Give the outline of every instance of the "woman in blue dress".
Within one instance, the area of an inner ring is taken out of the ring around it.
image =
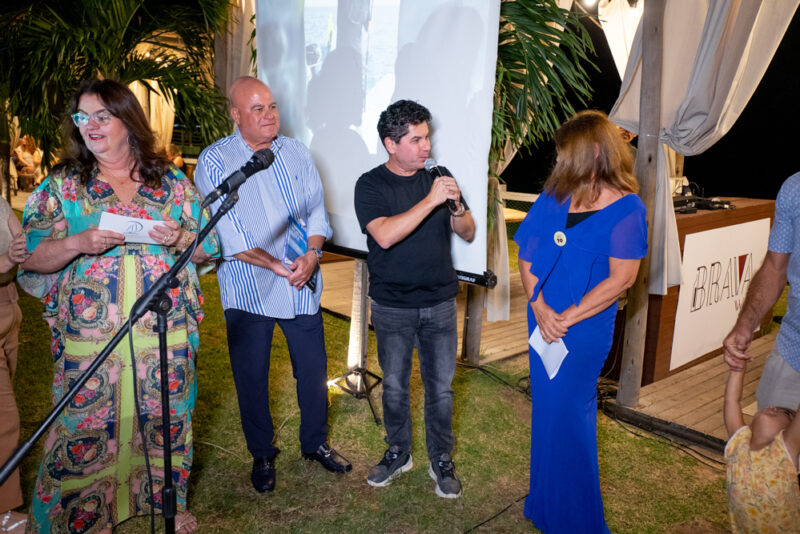
[[[546,370],[541,354],[529,346],[532,402],[532,427],[530,489],[523,513],[544,533],[609,533],[604,517],[599,481],[596,432],[596,381],[611,347],[618,295],[635,281],[640,260],[647,252],[646,209],[637,195],[638,185],[632,174],[632,158],[615,125],[600,111],[582,111],[567,120],[556,133],[557,162],[540,195],[514,237],[519,247],[519,266],[523,285],[529,298],[528,315],[529,334],[544,356],[556,359]],[[558,367],[557,346],[563,343],[568,353]]]

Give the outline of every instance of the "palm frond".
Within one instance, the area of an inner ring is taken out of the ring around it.
[[[498,41],[498,51],[490,159],[490,168],[495,169],[506,156],[522,146],[530,146],[551,136],[565,117],[575,112],[569,96],[584,104],[591,94],[588,75],[583,64],[593,66],[588,56],[594,52],[590,36],[578,19],[579,15],[559,8],[554,0],[502,0]]]
[[[39,0],[29,8],[17,11],[0,21],[0,67],[27,65],[31,68],[1,68],[2,72],[15,75],[0,74],[0,91],[9,95],[9,112],[19,117],[21,130],[42,141],[43,149],[49,153],[60,144],[60,124],[70,97],[78,85],[87,79],[97,77],[115,78],[125,82],[150,80],[151,88],[170,98],[175,97],[188,105],[199,106],[187,112],[189,120],[199,127],[203,140],[208,143],[230,132],[224,97],[213,83],[213,34],[226,25],[228,0],[200,0],[196,3],[179,0]],[[149,58],[136,50],[142,43],[154,46]]]

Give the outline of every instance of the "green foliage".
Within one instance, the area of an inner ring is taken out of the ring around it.
[[[583,104],[591,94],[588,76],[582,64],[593,65],[587,57],[595,52],[588,33],[578,19],[578,15],[558,7],[555,0],[502,0],[501,10],[490,160],[490,168],[496,168],[496,163],[521,146],[529,146],[550,137],[564,119],[575,111],[568,97],[575,98]]]
[[[60,144],[60,126],[71,95],[83,80],[97,77],[117,79],[125,83],[148,80],[145,85],[169,98],[179,97],[185,107],[184,116],[191,127],[198,126],[205,143],[228,134],[230,127],[225,108],[225,98],[213,83],[213,34],[224,29],[227,19],[227,0],[39,0],[28,7],[4,14],[0,19],[0,89],[10,97],[9,114],[19,116],[21,133],[29,133],[42,142],[42,148],[49,154]],[[152,45],[157,48],[147,56],[139,45]]]

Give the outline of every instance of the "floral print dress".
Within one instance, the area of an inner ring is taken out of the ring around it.
[[[729,504],[729,516],[732,533],[800,533],[800,489],[798,485],[797,472],[784,444],[783,431],[778,434],[769,445],[757,451],[750,450],[751,429],[747,426],[743,426],[732,435],[725,448],[725,458],[727,466],[726,482]]]
[[[34,532],[110,532],[112,526],[130,517],[149,513],[150,493],[140,430],[144,433],[152,471],[156,508],[160,511],[163,470],[158,334],[152,330],[157,317],[149,311],[132,329],[135,369],[132,365],[127,335],[68,405],[46,434],[43,457],[34,491],[29,529]],[[81,254],[59,272],[48,274],[21,271],[18,282],[28,292],[44,300],[44,317],[52,332],[51,348],[54,364],[52,394],[54,403],[59,401],[126,321],[132,305],[179,257],[174,248],[148,244],[127,243],[97,255]],[[142,184],[130,203],[123,203],[95,169],[87,186],[82,186],[75,168],[55,171],[29,196],[22,223],[31,250],[44,239],[61,239],[97,225],[103,211],[144,219],[163,220],[165,214],[181,223],[184,230],[197,231],[201,198],[190,181],[172,166],[156,190]],[[191,416],[197,389],[195,368],[202,297],[195,267],[191,264],[180,273],[180,286],[170,290],[172,308],[168,315],[168,342],[172,464],[179,510],[184,510],[189,472],[192,464],[192,435]],[[204,251],[217,256],[219,248],[215,232],[200,245]],[[137,419],[134,402],[134,386],[138,394],[142,418]]]

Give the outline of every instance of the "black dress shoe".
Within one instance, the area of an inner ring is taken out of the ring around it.
[[[254,458],[251,476],[251,481],[255,490],[261,493],[272,491],[275,486],[275,480],[276,476],[274,462],[274,458],[261,457],[259,458]]]
[[[342,456],[326,443],[323,443],[314,453],[303,453],[303,457],[310,460],[317,460],[326,470],[333,472],[342,473],[350,471],[352,467],[349,461]]]

